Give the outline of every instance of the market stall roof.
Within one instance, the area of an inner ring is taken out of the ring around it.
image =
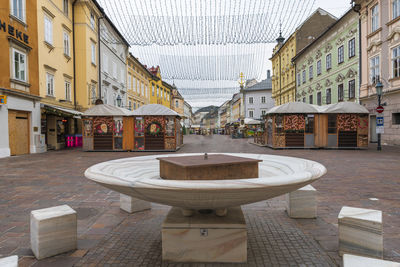
[[[244,124],[250,125],[254,125],[261,124],[261,121],[250,118],[245,118],[244,120]]]
[[[62,112],[70,114],[77,116],[79,116],[83,114],[84,113],[71,109],[69,109],[56,106],[46,104],[42,104],[44,108],[49,108],[61,111]]]
[[[302,102],[290,102],[285,104],[277,106],[276,106],[272,108],[266,112],[267,114],[280,113],[292,113],[290,114],[299,113],[319,113],[319,109],[312,105]]]
[[[83,116],[128,116],[132,115],[132,112],[126,109],[106,104],[99,104],[85,111],[82,115]]]
[[[132,115],[137,116],[180,116],[178,113],[162,105],[158,104],[147,104],[149,105],[144,105],[137,109],[132,112]]]
[[[327,106],[323,113],[359,113],[363,114],[365,113],[369,113],[369,111],[363,106],[357,103],[353,102],[338,102],[340,103],[331,104]]]

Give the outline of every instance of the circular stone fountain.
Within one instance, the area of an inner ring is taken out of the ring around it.
[[[199,153],[191,153],[189,154],[157,155],[118,159],[97,164],[88,168],[85,172],[86,177],[108,188],[123,194],[148,201],[186,209],[223,209],[256,202],[272,198],[295,190],[313,182],[326,173],[326,167],[316,162],[299,158],[258,154],[232,153],[217,153],[221,154],[261,160],[259,164],[259,178],[223,180],[168,180],[160,178],[159,162],[157,158],[168,157],[181,157],[197,155],[204,155]]]

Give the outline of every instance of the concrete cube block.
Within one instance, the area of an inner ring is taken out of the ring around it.
[[[339,254],[342,255],[346,253],[364,256],[379,258],[383,258],[383,235],[382,212],[378,210],[365,209],[343,206],[338,217],[339,243]]]
[[[286,194],[286,206],[289,217],[294,218],[316,218],[317,212],[317,205],[316,196],[317,192],[315,188],[310,185],[301,188],[297,190],[290,193]]]
[[[67,205],[63,205],[54,207],[31,211],[30,225],[31,245],[32,250],[37,259],[42,259],[73,250],[77,248],[77,215],[75,211]]]
[[[381,267],[400,267],[400,263],[378,259],[360,256],[353,255],[349,254],[344,254],[343,257],[343,267],[364,267],[368,266]]]
[[[127,195],[121,194],[120,195],[120,208],[125,211],[129,213],[132,213],[141,211],[151,209],[151,203],[147,201],[141,200]]]
[[[6,257],[4,258],[0,258],[0,266],[3,267],[18,267],[18,257],[17,255],[13,255],[13,256]]]

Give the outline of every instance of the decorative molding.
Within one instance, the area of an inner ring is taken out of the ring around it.
[[[306,68],[306,64],[303,64],[301,68],[303,70],[307,69]]]
[[[308,60],[308,64],[311,65],[312,64],[314,60],[313,57],[310,57]]]
[[[322,88],[321,84],[319,83],[317,83],[316,88],[317,91],[320,91]]]
[[[313,90],[311,86],[309,86],[307,91],[309,92],[307,93],[313,93]]]
[[[355,29],[350,30],[346,36],[349,38],[353,37],[357,32],[358,31],[357,28],[353,28]]]
[[[340,39],[339,37],[336,43],[336,45],[340,45],[344,43],[342,42],[344,42],[346,38],[345,37],[341,37]]]
[[[303,90],[301,94],[303,95],[301,96],[306,96],[307,93],[304,91]]]
[[[326,87],[328,87],[333,84],[329,79],[326,79],[325,84]]]
[[[322,57],[322,52],[319,50],[317,50],[316,55],[316,59],[318,59]]]
[[[400,34],[400,27],[395,27],[390,33],[387,38],[387,41],[391,41],[396,34]]]
[[[357,71],[356,71],[351,68],[350,68],[346,74],[346,78],[352,78],[356,77],[357,73]]]
[[[344,81],[345,80],[345,76],[341,75],[343,74],[338,74],[335,80],[337,83],[340,83]]]
[[[331,52],[332,47],[333,46],[329,43],[328,43],[325,48],[325,53],[329,52],[330,50]]]
[[[367,48],[367,50],[368,52],[372,50],[373,47],[377,47],[381,45],[382,43],[382,41],[372,41],[371,43]]]

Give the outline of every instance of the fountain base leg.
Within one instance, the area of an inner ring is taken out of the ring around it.
[[[213,213],[209,214],[203,214],[196,212],[190,217],[183,216],[181,209],[172,207],[162,225],[162,256],[164,261],[179,262],[231,262],[242,263],[247,261],[247,235],[246,224],[241,207],[228,208],[226,216],[221,217],[217,216]]]

